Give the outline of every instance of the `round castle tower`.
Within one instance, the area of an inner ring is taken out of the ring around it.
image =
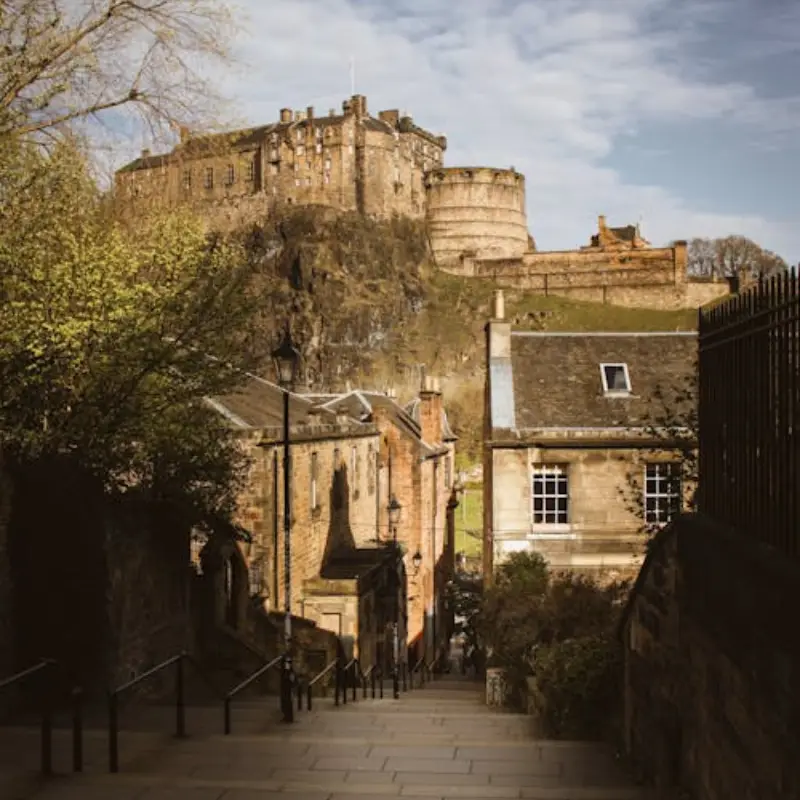
[[[482,258],[516,258],[529,250],[529,242],[525,206],[525,178],[517,171],[482,167],[449,167],[432,170],[426,177],[426,204],[429,235],[435,261],[439,266],[459,265],[464,257]]]

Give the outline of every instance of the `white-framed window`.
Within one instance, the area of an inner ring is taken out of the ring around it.
[[[532,468],[532,523],[534,527],[549,527],[564,526],[569,524],[569,491],[567,465],[549,464],[534,464]]]
[[[318,141],[315,146],[315,150],[317,154],[321,154],[322,152],[322,144]]]
[[[305,151],[304,145],[300,144],[299,143],[296,149],[296,153],[299,157],[300,156],[304,155]]]
[[[631,390],[630,378],[627,364],[623,363],[605,363],[600,365],[603,389],[605,394],[629,394]]]
[[[318,454],[312,451],[310,465],[310,507],[312,511],[316,510],[319,506],[318,489]]]
[[[682,505],[682,491],[681,466],[679,462],[666,462],[653,462],[645,464],[644,506],[646,524],[660,525],[668,523],[673,517],[680,512]]]
[[[297,132],[297,142],[302,142],[304,139],[304,133],[302,129],[298,129]]]
[[[226,186],[230,186],[234,185],[235,181],[235,168],[233,164],[228,164],[226,170]]]

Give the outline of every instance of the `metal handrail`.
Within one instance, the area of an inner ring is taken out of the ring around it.
[[[362,673],[362,698],[367,699],[367,685],[369,682],[371,689],[371,698],[376,699],[376,688],[377,678],[380,678],[379,693],[382,700],[384,696],[383,673],[381,666],[377,664],[373,664],[366,672]]]
[[[424,656],[422,656],[416,663],[410,672],[409,681],[411,688],[413,688],[414,678],[416,674],[420,674],[420,686],[424,686],[424,664],[425,666]]]
[[[176,668],[176,737],[182,737],[186,736],[185,725],[185,708],[184,675],[183,663],[189,654],[182,652],[163,661],[141,674],[118,687],[109,691],[108,698],[109,726],[109,771],[113,773],[119,772],[119,746],[118,742],[119,732],[118,714],[119,710],[119,695],[175,664]]]
[[[425,665],[425,668],[428,673],[429,679],[431,682],[434,678],[434,669],[440,660],[442,656],[442,652],[440,651],[433,660]]]
[[[341,672],[343,680],[341,682],[342,696],[343,704],[347,704],[347,690],[346,677],[352,668],[353,674],[352,699],[355,703],[357,699],[357,688],[359,680],[359,676],[361,673],[358,659],[354,657],[346,663]]]
[[[306,686],[306,702],[307,710],[312,710],[312,696],[313,688],[319,681],[333,670],[339,666],[339,658],[337,657],[327,664],[324,669],[308,682]],[[339,677],[338,670],[335,671],[335,705],[339,706]]]
[[[47,692],[42,698],[40,733],[40,769],[42,774],[46,776],[52,775],[52,745],[53,709],[50,696]],[[58,665],[54,659],[43,659],[38,663],[0,681],[0,691],[23,682],[33,676]],[[79,700],[74,701],[73,726],[73,770],[77,772],[82,771],[82,718]],[[81,697],[78,690],[73,690],[73,698]]]
[[[224,700],[224,734],[228,736],[231,732],[231,702],[234,697],[250,685],[269,670],[283,661],[283,654],[275,658],[261,667],[228,692],[226,694]]]

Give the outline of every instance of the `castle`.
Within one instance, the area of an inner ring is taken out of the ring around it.
[[[231,133],[194,136],[182,129],[179,143],[168,154],[154,155],[147,150],[116,173],[116,193],[122,202],[176,205],[187,203],[214,210],[215,219],[240,217],[244,208],[260,212],[281,205],[320,205],[380,218],[399,215],[426,220],[432,253],[439,268],[461,275],[489,278],[501,286],[621,305],[661,308],[693,308],[728,293],[728,283],[687,278],[685,241],[653,249],[635,226],[609,227],[602,216],[588,246],[568,251],[540,252],[529,234],[525,206],[525,178],[514,170],[485,167],[444,167],[447,139],[417,126],[410,116],[386,109],[371,117],[364,95],[354,95],[324,116],[316,116],[312,107],[300,112],[282,108],[277,122]]]

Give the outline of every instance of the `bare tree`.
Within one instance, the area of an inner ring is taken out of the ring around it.
[[[733,235],[718,239],[696,238],[689,243],[687,269],[690,275],[715,278],[737,276],[753,279],[770,276],[786,269],[787,265],[783,259],[773,252],[763,248],[755,242],[743,236]]]
[[[227,45],[233,32],[232,19],[225,0],[0,0],[0,138],[55,132],[64,126],[115,111],[138,114],[155,135],[206,118],[219,99],[210,83],[198,69],[209,61],[223,64],[228,56]]]

